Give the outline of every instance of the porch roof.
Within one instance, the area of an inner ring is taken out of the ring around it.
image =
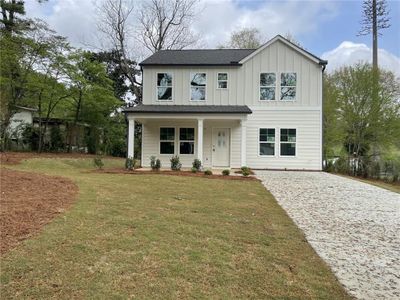
[[[159,113],[166,114],[164,113],[183,114],[192,114],[190,113],[200,114],[248,114],[252,113],[251,109],[245,105],[145,105],[141,104],[133,107],[128,107],[124,109],[124,113],[139,113],[143,114],[150,113]]]

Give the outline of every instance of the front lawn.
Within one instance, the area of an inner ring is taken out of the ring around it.
[[[22,243],[1,257],[1,295],[2,299],[19,298],[95,298],[106,299],[117,298],[160,299],[193,298],[216,298],[343,299],[349,298],[329,269],[306,242],[303,235],[271,196],[258,181],[237,181],[161,175],[143,175],[139,176],[90,172],[92,161],[88,159],[33,159],[11,167],[15,169],[67,177],[73,180],[79,187],[79,196],[70,209],[56,218],[38,234]],[[111,166],[122,165],[122,160],[105,161]]]

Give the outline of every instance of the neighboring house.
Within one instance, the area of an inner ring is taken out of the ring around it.
[[[69,120],[58,118],[50,118],[47,122],[47,129],[44,138],[44,143],[45,149],[49,149],[51,142],[51,129],[56,127],[63,133],[63,138],[62,142],[67,146],[71,140],[71,148],[75,151],[87,152],[86,144],[84,138],[90,126],[87,124],[79,122],[75,125]],[[23,133],[27,125],[39,129],[40,119],[37,115],[37,109],[27,107],[17,106],[17,112],[11,117],[9,126],[8,127],[8,131],[11,141],[10,147],[14,150],[19,150],[26,149],[30,146],[23,143]],[[42,117],[42,123],[45,121]],[[70,136],[67,136],[67,131]]]
[[[204,167],[227,168],[237,168],[243,166],[262,169],[299,169],[322,170],[322,75],[327,62],[302,49],[280,36],[276,36],[258,49],[169,50],[158,51],[140,64],[143,71],[143,95],[142,104],[124,109],[129,123],[128,146],[128,156],[134,156],[134,131],[135,121],[142,124],[142,166],[148,166],[150,156],[155,156],[160,159],[164,167],[170,166],[170,158],[174,155],[178,155],[184,167],[190,167],[195,157],[201,160]]]
[[[22,134],[22,132],[24,129],[26,125],[32,125],[33,121],[33,116],[37,109],[27,107],[17,106],[17,112],[10,118],[10,122],[8,127],[8,131],[11,135],[12,140],[21,138]]]

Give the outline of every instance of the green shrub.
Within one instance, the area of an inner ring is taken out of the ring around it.
[[[192,167],[191,170],[192,173],[195,173],[199,170],[194,167]]]
[[[200,171],[202,163],[201,162],[199,159],[194,159],[193,163],[192,164],[193,168],[197,169],[196,170],[196,171]]]
[[[135,166],[135,161],[132,157],[128,157],[127,159],[126,157],[125,166],[127,170],[133,170]]]
[[[64,147],[63,135],[59,127],[57,126],[52,126],[50,132],[50,145],[51,143],[50,150],[53,151],[59,151],[63,149]]]
[[[207,175],[213,175],[212,171],[209,169],[208,169],[204,171],[204,174]]]
[[[31,151],[37,151],[39,146],[39,129],[29,124],[30,125],[26,125],[22,132],[22,140],[24,144],[29,145]]]
[[[242,166],[241,169],[242,173],[244,171],[250,171],[250,168],[246,166]]]
[[[181,169],[182,163],[181,165],[179,157],[180,156],[176,155],[174,156],[170,159],[171,165],[171,170],[178,171]]]
[[[250,175],[250,172],[251,174],[250,168],[247,167],[247,166],[243,166],[241,167],[242,175],[246,177]]]
[[[222,171],[222,175],[227,176],[231,175],[230,174],[230,170],[229,169],[225,169]]]
[[[98,157],[95,157],[93,161],[95,166],[99,169],[102,169],[104,165],[103,160],[102,162],[102,157],[100,156],[96,156]]]
[[[250,168],[246,166],[243,166],[241,167],[242,175],[247,177],[248,176],[252,173],[251,172]]]
[[[161,162],[159,158],[158,160],[155,156],[151,156],[150,159],[150,164],[153,171],[159,171],[161,167]]]
[[[99,136],[100,134],[98,129],[91,127],[90,128],[86,128],[85,133],[84,140],[89,154],[95,154],[98,152],[99,144]]]

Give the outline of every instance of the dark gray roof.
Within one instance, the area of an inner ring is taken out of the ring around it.
[[[218,66],[229,65],[240,66],[239,62],[244,58],[256,50],[257,49],[200,49],[196,50],[162,50],[155,53],[140,63],[141,66],[162,65],[174,65],[179,66],[186,65],[199,66],[204,65],[211,66],[213,65]]]
[[[128,107],[124,109],[124,112],[129,113],[129,112],[140,113],[176,113],[180,114],[193,113],[209,113],[230,114],[234,113],[243,114],[251,114],[252,112],[249,107],[245,105],[241,106],[235,105],[142,105],[144,104],[133,107]]]

